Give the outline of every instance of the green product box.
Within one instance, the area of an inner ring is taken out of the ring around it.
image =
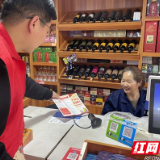
[[[106,136],[118,141],[120,132],[121,130],[123,119],[115,116],[113,115],[111,115],[110,118],[109,123],[107,129]]]
[[[41,52],[41,47],[39,47],[35,49],[34,52]]]
[[[33,52],[33,61],[36,62],[37,62],[37,52]]]
[[[53,52],[49,52],[49,62],[53,62],[54,60],[54,56]]]
[[[41,62],[45,62],[45,52],[43,50],[41,53]]]

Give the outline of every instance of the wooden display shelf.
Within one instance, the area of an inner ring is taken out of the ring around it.
[[[44,81],[38,81],[36,80],[37,83],[44,85],[52,85],[57,86],[58,84],[58,82],[54,82]]]
[[[154,17],[150,16],[146,16],[145,19],[145,21],[160,21],[160,16],[154,16],[156,17],[152,16]]]
[[[39,46],[41,47],[56,47],[56,43],[44,43]]]
[[[59,24],[57,25],[59,30],[60,31],[79,31],[79,30],[81,31],[86,30],[84,31],[91,30],[127,30],[125,29],[130,30],[142,29],[141,28],[141,21],[137,21],[139,22],[115,22],[105,23],[107,22],[101,23],[81,23],[83,24],[77,23],[76,24],[70,23]]]
[[[155,53],[151,52],[143,52],[142,56],[143,54],[143,57],[160,57],[160,53],[156,53],[155,51]]]
[[[69,56],[75,53],[78,59],[79,58],[94,59],[104,59],[108,60],[106,59],[113,60],[128,60],[137,61],[139,60],[139,56],[138,52],[133,52],[129,53],[123,52],[125,53],[121,53],[118,51],[115,53],[110,52],[108,53],[103,52],[101,53],[97,51],[93,52],[74,52],[68,51],[70,52],[66,51],[59,51],[58,54],[58,56],[62,58],[65,57]]]
[[[100,105],[88,104],[84,103],[85,107],[86,106],[90,113],[97,114],[101,115],[103,108],[104,105]]]
[[[93,87],[108,88],[117,89],[121,89],[121,85],[118,81],[117,83],[118,80],[115,80],[115,82],[111,82],[111,80],[107,80],[106,82],[102,81],[105,79],[103,79],[100,81],[99,81],[96,79],[92,81],[90,80],[84,80],[84,77],[82,77],[79,81],[76,77],[76,79],[69,79],[62,77],[60,78],[58,78],[58,80],[60,83],[74,85],[72,84],[77,85],[88,86]]]
[[[56,24],[56,20],[52,20],[51,24]]]
[[[33,64],[31,65],[36,66],[57,66],[57,63],[47,62],[33,62]]]

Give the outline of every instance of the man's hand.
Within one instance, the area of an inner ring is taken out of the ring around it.
[[[53,91],[52,98],[53,99],[59,99],[60,97],[57,93]]]

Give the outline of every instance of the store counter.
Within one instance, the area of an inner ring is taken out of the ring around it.
[[[32,118],[26,117],[24,117],[25,127],[33,130],[33,140],[28,144],[24,147],[24,152],[26,159],[27,160],[45,160],[48,156],[54,149],[61,140],[67,133],[71,128],[73,126],[70,124],[61,124],[49,123],[50,120],[57,110],[54,109],[37,107],[30,106],[24,109],[24,114],[25,116],[29,116]]]

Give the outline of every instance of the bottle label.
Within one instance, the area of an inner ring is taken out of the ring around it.
[[[108,46],[111,46],[111,49],[113,47],[113,43],[109,43]]]
[[[80,17],[85,17],[86,15],[87,14],[82,14],[83,15]]]
[[[114,43],[116,44],[114,45],[119,47],[120,45],[120,43]]]
[[[98,71],[98,67],[95,67],[92,72],[93,73],[95,73],[95,75]]]
[[[105,47],[106,45],[106,43],[100,43],[102,44],[100,45]]]
[[[128,44],[126,43],[124,43],[121,45],[127,47]]]
[[[94,43],[95,46],[99,47],[100,44],[98,43]]]
[[[135,44],[134,43],[130,43],[129,46],[133,46],[131,47],[135,48]]]
[[[116,74],[118,74],[118,70],[116,69],[114,70],[113,70],[112,74],[118,75]]]
[[[94,16],[94,14],[90,14],[89,17],[93,18]]]
[[[105,73],[110,75],[112,72],[112,71],[113,70],[109,69],[106,71],[107,72]]]

